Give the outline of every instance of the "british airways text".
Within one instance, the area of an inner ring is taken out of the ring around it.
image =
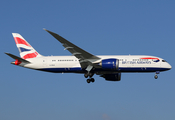
[[[122,64],[151,64],[151,61],[122,61]]]

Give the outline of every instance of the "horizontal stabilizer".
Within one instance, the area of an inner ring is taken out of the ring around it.
[[[30,62],[24,59],[14,55],[9,53],[4,53],[6,54],[12,58],[16,60],[18,60],[25,63],[30,63]]]

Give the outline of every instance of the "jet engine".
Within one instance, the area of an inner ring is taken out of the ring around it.
[[[102,68],[103,69],[118,69],[119,67],[119,60],[117,59],[112,58],[110,59],[103,59],[99,64]]]

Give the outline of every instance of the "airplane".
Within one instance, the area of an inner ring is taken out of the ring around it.
[[[60,73],[77,73],[84,74],[84,77],[87,78],[87,83],[94,82],[95,80],[93,77],[94,74],[98,75],[108,81],[120,81],[121,79],[121,73],[125,73],[126,72],[130,73],[139,72],[145,73],[150,72],[155,72],[155,74],[154,78],[157,79],[160,72],[169,70],[172,68],[170,64],[163,59],[158,57],[153,56],[141,55],[94,55],[86,51],[79,47],[57,34],[48,30],[44,29],[46,31],[52,35],[55,38],[63,45],[65,49],[63,50],[67,50],[73,55],[71,56],[44,56],[38,53],[20,34],[16,33],[12,33],[13,36],[18,49],[20,54],[20,57],[14,55],[10,53],[4,53],[6,54],[12,58],[16,60],[17,61],[11,62],[11,63],[15,65],[23,67],[47,72]]]

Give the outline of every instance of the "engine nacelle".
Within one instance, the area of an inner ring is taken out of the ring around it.
[[[115,74],[103,74],[101,77],[105,78],[105,80],[110,81],[120,81],[121,79],[121,73],[117,73]]]
[[[110,58],[112,59],[105,59],[101,61],[99,65],[103,68],[101,69],[118,69],[119,67],[119,60],[114,58]]]

